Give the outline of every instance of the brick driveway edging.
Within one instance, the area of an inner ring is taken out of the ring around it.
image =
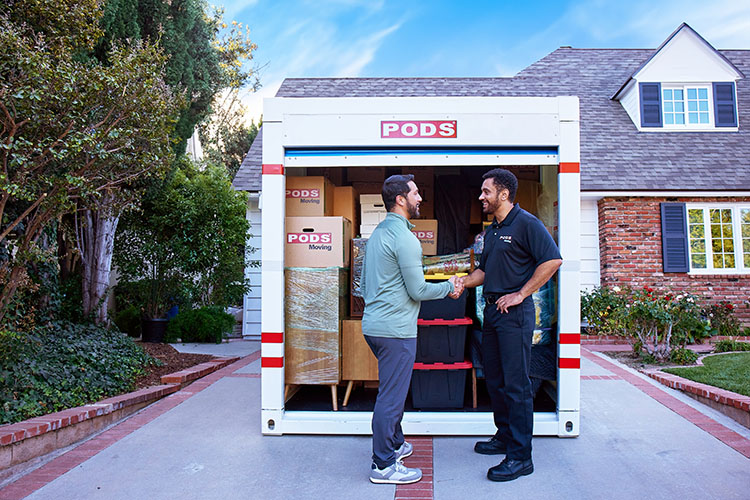
[[[127,417],[158,400],[176,392],[196,380],[233,363],[241,358],[235,357],[221,357],[161,377],[162,385],[154,386],[102,400],[96,403],[76,407],[14,423],[0,426],[0,483],[28,465],[33,460],[78,442]]]

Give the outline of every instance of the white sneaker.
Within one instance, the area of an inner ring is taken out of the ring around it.
[[[379,469],[373,462],[369,480],[374,483],[401,484],[408,484],[418,482],[422,477],[422,473],[420,469],[416,468],[408,468],[397,460],[394,464],[383,469]]]
[[[409,442],[404,441],[404,442],[399,448],[395,450],[396,460],[399,461],[403,461],[403,459],[409,456],[413,453],[413,447]]]

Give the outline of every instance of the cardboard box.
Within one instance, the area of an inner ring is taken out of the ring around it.
[[[351,235],[351,223],[346,217],[286,217],[285,222],[285,267],[308,267],[315,268],[338,267],[349,267],[349,259]]]
[[[349,182],[379,182],[381,186],[385,179],[385,167],[347,167],[347,178]]]
[[[423,255],[437,255],[437,238],[438,224],[436,219],[414,219],[410,221],[415,226],[412,231],[420,241],[423,251]]]
[[[385,219],[388,213],[384,211],[363,211],[361,215],[361,225],[373,225],[375,226]]]
[[[378,369],[377,360],[366,342],[362,333],[361,324],[361,320],[342,320],[342,380],[355,380],[357,381],[378,380]]]
[[[359,199],[360,204],[365,205],[385,205],[382,198],[382,194],[378,193],[379,194],[360,194]]]
[[[377,224],[364,224],[360,225],[360,234],[362,238],[367,238],[370,236],[377,226]]]
[[[333,216],[343,216],[351,222],[351,236],[353,239],[356,235],[355,233],[359,225],[359,195],[353,187],[349,186],[340,186],[334,188],[334,197]]]
[[[322,176],[316,176],[298,177],[288,176],[286,179],[286,216],[329,216],[333,215],[334,200],[334,186],[331,181]]]
[[[384,220],[387,214],[384,203],[380,195],[360,195],[361,217],[361,224],[366,225],[376,225],[383,220]]]

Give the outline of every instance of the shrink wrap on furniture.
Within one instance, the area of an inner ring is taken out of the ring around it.
[[[346,293],[348,285],[348,271],[343,268],[285,268],[285,384],[334,384],[340,381],[341,320],[346,316]]]

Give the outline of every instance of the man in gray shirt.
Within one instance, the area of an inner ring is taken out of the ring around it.
[[[361,281],[365,306],[362,323],[362,329],[368,344],[378,360],[379,388],[372,419],[373,442],[373,462],[369,479],[374,483],[408,484],[419,481],[423,477],[420,469],[405,467],[400,461],[412,453],[412,445],[406,442],[401,427],[401,422],[416,354],[417,338],[417,320],[421,301],[439,299],[460,291],[453,277],[447,282],[433,284],[425,282],[422,266],[422,250],[419,241],[411,231],[414,226],[408,220],[418,217],[421,198],[412,175],[394,175],[385,180],[382,190],[383,200],[388,214],[373,232],[367,243]]]

